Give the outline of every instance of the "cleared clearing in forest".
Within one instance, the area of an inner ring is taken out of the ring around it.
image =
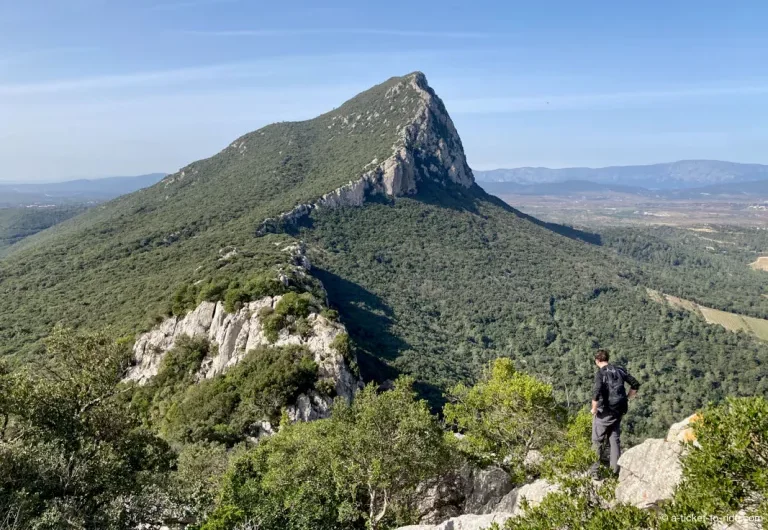
[[[752,334],[762,340],[768,341],[768,320],[736,314],[707,307],[698,304],[692,301],[669,295],[664,294],[654,290],[648,289],[649,296],[654,300],[660,303],[666,303],[675,308],[697,313],[705,319],[707,323],[719,325],[733,332],[742,331]]]
[[[750,264],[750,265],[753,269],[758,270],[768,271],[768,257],[759,257],[756,261]]]

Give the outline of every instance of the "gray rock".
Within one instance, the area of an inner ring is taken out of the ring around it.
[[[642,508],[654,507],[671,498],[682,477],[680,458],[685,450],[684,442],[695,442],[695,437],[689,424],[697,415],[693,415],[678,423],[672,425],[665,439],[649,439],[623,453],[619,460],[620,472],[616,495],[617,502],[629,504]]]
[[[508,513],[494,513],[490,514],[467,514],[451,518],[437,525],[414,525],[402,527],[396,530],[484,530],[494,523],[502,525],[513,515]]]
[[[330,321],[319,314],[312,313],[306,319],[311,331],[304,335],[292,334],[285,330],[281,331],[276,342],[272,345],[265,335],[260,315],[264,308],[274,308],[281,296],[263,298],[249,303],[235,313],[227,313],[222,303],[204,302],[185,316],[167,318],[152,330],[139,336],[133,346],[133,365],[127,374],[126,380],[144,384],[157,373],[163,358],[182,336],[206,338],[216,347],[211,355],[203,360],[197,379],[211,378],[224,372],[237,363],[250,351],[259,346],[275,346],[300,345],[308,349],[318,367],[318,378],[334,382],[335,394],[349,401],[362,386],[362,381],[351,370],[344,356],[332,346],[338,336],[347,332],[342,324]],[[288,416],[295,421],[307,421],[327,417],[330,413],[332,402],[330,396],[322,396],[313,390],[299,396],[296,403],[287,408]],[[285,248],[291,255],[295,274],[305,275],[310,262],[305,258],[302,244],[296,244]],[[264,434],[271,433],[271,426],[265,424],[259,431]]]
[[[274,218],[265,219],[257,230],[257,234],[264,234],[285,223],[295,223],[316,209],[332,209],[347,206],[361,206],[370,195],[381,194],[393,197],[414,194],[417,190],[419,180],[428,179],[444,183],[448,181],[469,188],[474,184],[474,177],[467,163],[462,144],[454,125],[443,104],[428,85],[423,74],[415,73],[390,89],[385,97],[392,97],[408,87],[413,90],[421,102],[410,122],[401,129],[399,141],[393,146],[392,156],[379,163],[376,159],[362,168],[359,179],[348,183],[320,197],[314,202],[300,204]],[[429,161],[430,166],[425,168],[425,162],[419,161]]]
[[[658,439],[649,439],[623,453],[619,461],[620,468],[619,483],[616,489],[616,501],[629,504],[642,508],[647,508],[655,506],[671,497],[682,476],[682,470],[679,459],[682,451],[681,444]]]
[[[447,519],[461,515],[465,497],[465,481],[461,474],[452,473],[428,483],[422,484],[417,490],[416,494],[418,499],[416,507],[420,524],[437,524]]]
[[[489,468],[473,471],[469,480],[464,507],[464,512],[474,514],[487,514],[493,512],[505,496],[513,490],[514,486],[508,473],[499,467],[489,467]]]
[[[493,509],[494,512],[507,513],[514,513],[519,501],[519,489],[514,489],[506,494]]]
[[[523,512],[522,505],[522,500],[526,499],[530,507],[534,507],[541,503],[548,494],[559,491],[559,486],[551,483],[544,479],[539,479],[531,483],[523,486],[516,490],[516,496],[512,513],[518,515]]]

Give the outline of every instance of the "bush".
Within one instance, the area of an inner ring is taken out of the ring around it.
[[[378,394],[374,385],[367,386],[350,405],[339,400],[329,420],[283,425],[278,433],[260,442],[256,448],[237,460],[225,477],[219,507],[202,528],[206,530],[230,528],[249,520],[258,521],[261,530],[356,530],[365,527],[372,530],[412,522],[408,517],[417,484],[442,472],[449,456],[439,424],[430,414],[425,403],[415,399],[409,380],[398,380],[393,391]]]
[[[119,383],[129,360],[129,351],[121,341],[115,341],[103,334],[87,334],[57,328],[47,340],[46,366],[30,372],[10,373],[6,368],[0,369],[0,415],[4,425],[0,435],[0,520],[14,528],[109,528],[117,530],[135,528],[143,515],[135,506],[154,504],[147,494],[158,486],[173,465],[174,455],[167,443],[141,427],[139,419],[120,398],[122,391]]]
[[[289,292],[282,296],[275,306],[274,310],[262,310],[260,316],[265,336],[270,342],[276,342],[279,337],[279,332],[286,327],[292,332],[297,331],[296,324],[302,319],[307,317],[312,311],[316,309],[314,298],[310,293],[306,293],[298,294],[294,292]]]
[[[482,464],[503,463],[516,478],[524,478],[523,462],[527,453],[532,449],[541,450],[561,437],[567,418],[566,412],[555,400],[552,387],[531,376],[515,370],[511,360],[503,358],[494,361],[477,384],[471,388],[460,383],[448,392],[449,403],[444,407],[444,414],[447,424],[456,428],[465,435],[458,443],[461,450],[471,459]]]
[[[263,419],[278,424],[281,410],[301,393],[313,388],[317,377],[317,367],[308,351],[301,346],[271,347],[259,347],[249,352],[242,361],[225,373],[195,384],[188,374],[198,372],[200,357],[191,356],[189,346],[177,350],[149,385],[134,391],[134,403],[148,402],[152,410],[151,417],[164,435],[172,440],[187,442],[210,441],[231,446],[251,435],[258,433],[258,426]],[[178,352],[186,350],[195,362]],[[186,366],[197,367],[192,370],[180,368]],[[179,356],[187,362],[178,361]]]
[[[654,512],[643,510],[630,505],[619,504],[611,507],[609,503],[614,498],[615,481],[606,481],[601,484],[594,483],[589,477],[564,479],[560,484],[560,490],[547,495],[540,504],[533,508],[524,502],[522,514],[508,520],[503,527],[506,530],[551,530],[556,528],[586,530],[618,530],[655,528],[656,516]],[[499,525],[493,524],[490,530],[499,530]]]
[[[743,509],[749,514],[758,514],[768,521],[768,400],[762,397],[730,398],[723,404],[706,408],[692,424],[696,441],[690,444],[689,452],[683,460],[683,480],[673,500],[673,507],[678,513],[689,513],[727,515]]]

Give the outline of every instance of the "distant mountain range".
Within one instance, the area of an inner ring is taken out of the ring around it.
[[[551,196],[567,197],[580,195],[591,196],[603,194],[623,194],[639,196],[657,199],[692,199],[706,200],[725,199],[746,199],[751,200],[768,199],[768,179],[755,181],[727,183],[688,188],[666,189],[650,189],[644,187],[601,183],[590,181],[575,180],[553,183],[531,184],[521,184],[514,182],[477,182],[488,193],[499,196],[510,195]]]
[[[124,176],[95,179],[82,179],[62,182],[44,183],[0,183],[0,207],[35,205],[68,204],[79,204],[109,200],[124,194],[130,193],[155,184],[164,177],[165,173],[153,173],[139,176]]]
[[[753,181],[768,180],[768,165],[748,164],[709,160],[685,160],[676,162],[637,166],[619,166],[599,168],[568,168],[558,169],[526,167],[485,171],[473,171],[478,182],[500,182],[533,185],[559,183],[576,181],[645,188],[655,190],[681,189]]]

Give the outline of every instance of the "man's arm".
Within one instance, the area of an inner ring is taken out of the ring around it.
[[[599,401],[602,391],[603,381],[601,372],[597,371],[595,375],[595,380],[593,386],[592,395],[591,412],[594,416],[597,412]]]
[[[624,370],[624,377],[625,381],[630,385],[630,389],[628,393],[628,398],[633,398],[637,393],[638,388],[639,389],[640,385],[639,381],[630,374]]]

